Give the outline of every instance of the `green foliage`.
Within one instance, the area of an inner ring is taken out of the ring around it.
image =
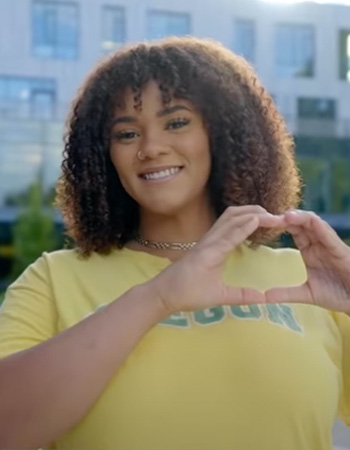
[[[334,157],[331,159],[312,157],[298,156],[298,163],[304,182],[304,204],[307,209],[312,209],[318,212],[344,213],[350,210],[350,161],[344,158]]]
[[[324,159],[309,157],[302,157],[298,156],[298,165],[304,182],[303,191],[303,204],[306,209],[310,209],[322,212],[320,210],[324,209],[323,204],[323,196],[324,190],[322,186],[324,182],[325,164]]]
[[[332,171],[333,191],[333,212],[341,212],[350,211],[350,162],[344,159],[338,159],[333,161]]]
[[[29,188],[28,197],[28,202],[27,206],[19,216],[13,230],[14,260],[12,278],[17,278],[23,272],[26,267],[37,259],[41,255],[43,251],[51,251],[56,248],[57,244],[55,235],[53,214],[52,210],[43,211],[43,201],[41,184],[38,182]]]
[[[0,292],[0,306],[2,304],[4,297],[5,293],[4,292]]]
[[[15,194],[9,194],[5,197],[4,204],[7,206],[27,206],[30,202],[31,188]],[[51,186],[50,188],[45,191],[42,195],[42,206],[52,207],[54,201],[55,195],[55,190],[56,192],[55,186]]]

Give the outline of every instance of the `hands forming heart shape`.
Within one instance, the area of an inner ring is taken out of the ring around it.
[[[240,207],[230,207],[221,215],[214,225],[198,244],[181,259],[172,264],[150,282],[163,308],[165,316],[181,311],[190,311],[214,307],[215,305],[231,304],[241,305],[259,303],[302,303],[320,306],[330,310],[345,312],[350,315],[350,247],[345,244],[328,224],[313,212],[297,210],[291,210],[281,215],[272,215],[259,206],[249,205]],[[276,228],[290,232],[302,256],[307,272],[307,281],[301,286],[277,287],[264,292],[245,287],[238,288],[225,285],[221,279],[223,266],[229,253],[245,242],[259,227]]]
[[[284,229],[292,235],[294,241],[302,256],[307,272],[307,280],[302,286],[275,288],[266,292],[266,302],[299,302],[318,305],[328,309],[350,313],[350,248],[341,240],[333,229],[323,220],[313,212],[296,210],[292,210],[285,213],[282,217]]]

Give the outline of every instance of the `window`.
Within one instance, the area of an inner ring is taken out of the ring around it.
[[[125,18],[125,13],[124,8],[112,6],[104,6],[102,12],[102,28],[103,32],[102,47],[104,51],[108,51],[112,50],[126,41]]]
[[[32,27],[33,49],[34,55],[41,58],[68,59],[75,59],[78,55],[78,6],[74,3],[56,2],[40,0],[36,0],[33,4],[32,15]]]
[[[304,119],[319,119],[336,120],[336,104],[334,99],[322,98],[298,98],[298,117]]]
[[[147,39],[157,39],[173,35],[186,35],[190,34],[190,15],[186,13],[169,12],[155,11],[148,11],[148,20]]]
[[[4,117],[28,118],[41,119],[51,119],[54,113],[55,99],[55,81],[48,79],[35,79],[14,77],[0,76],[0,115]]]
[[[336,135],[337,128],[336,113],[336,102],[334,99],[324,98],[307,98],[303,97],[298,99],[297,109],[298,113],[298,118],[297,122],[298,130],[297,134],[301,136],[318,136],[331,137]]]
[[[234,26],[234,35],[233,50],[238,54],[242,56],[247,59],[251,63],[255,61],[255,38],[256,40],[255,31],[255,25],[253,21],[247,20],[236,20]]]
[[[339,35],[339,73],[340,79],[350,82],[350,30],[340,30]]]
[[[314,62],[315,47],[314,30],[312,26],[294,25],[278,25],[276,29],[275,38],[275,71],[277,76],[284,77],[310,77],[314,76]]]

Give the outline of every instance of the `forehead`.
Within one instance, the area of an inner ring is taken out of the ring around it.
[[[160,109],[166,106],[170,106],[180,104],[192,109],[194,109],[194,105],[188,100],[171,96],[171,92],[169,92],[169,101],[164,102],[164,98],[157,82],[152,80],[144,85],[139,92],[135,92],[129,87],[127,88],[116,106],[116,113],[128,112],[131,113],[141,109],[143,110]]]

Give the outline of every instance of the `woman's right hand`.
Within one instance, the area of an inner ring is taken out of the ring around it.
[[[263,207],[252,205],[237,207],[228,207],[198,244],[183,257],[172,264],[149,282],[159,299],[165,317],[180,311],[193,311],[226,304],[240,304],[265,303],[265,296],[262,292],[244,287],[236,288],[225,285],[222,281],[222,275],[224,264],[228,256],[232,252],[245,241],[260,227],[275,228],[285,228],[284,217],[269,214]]]

